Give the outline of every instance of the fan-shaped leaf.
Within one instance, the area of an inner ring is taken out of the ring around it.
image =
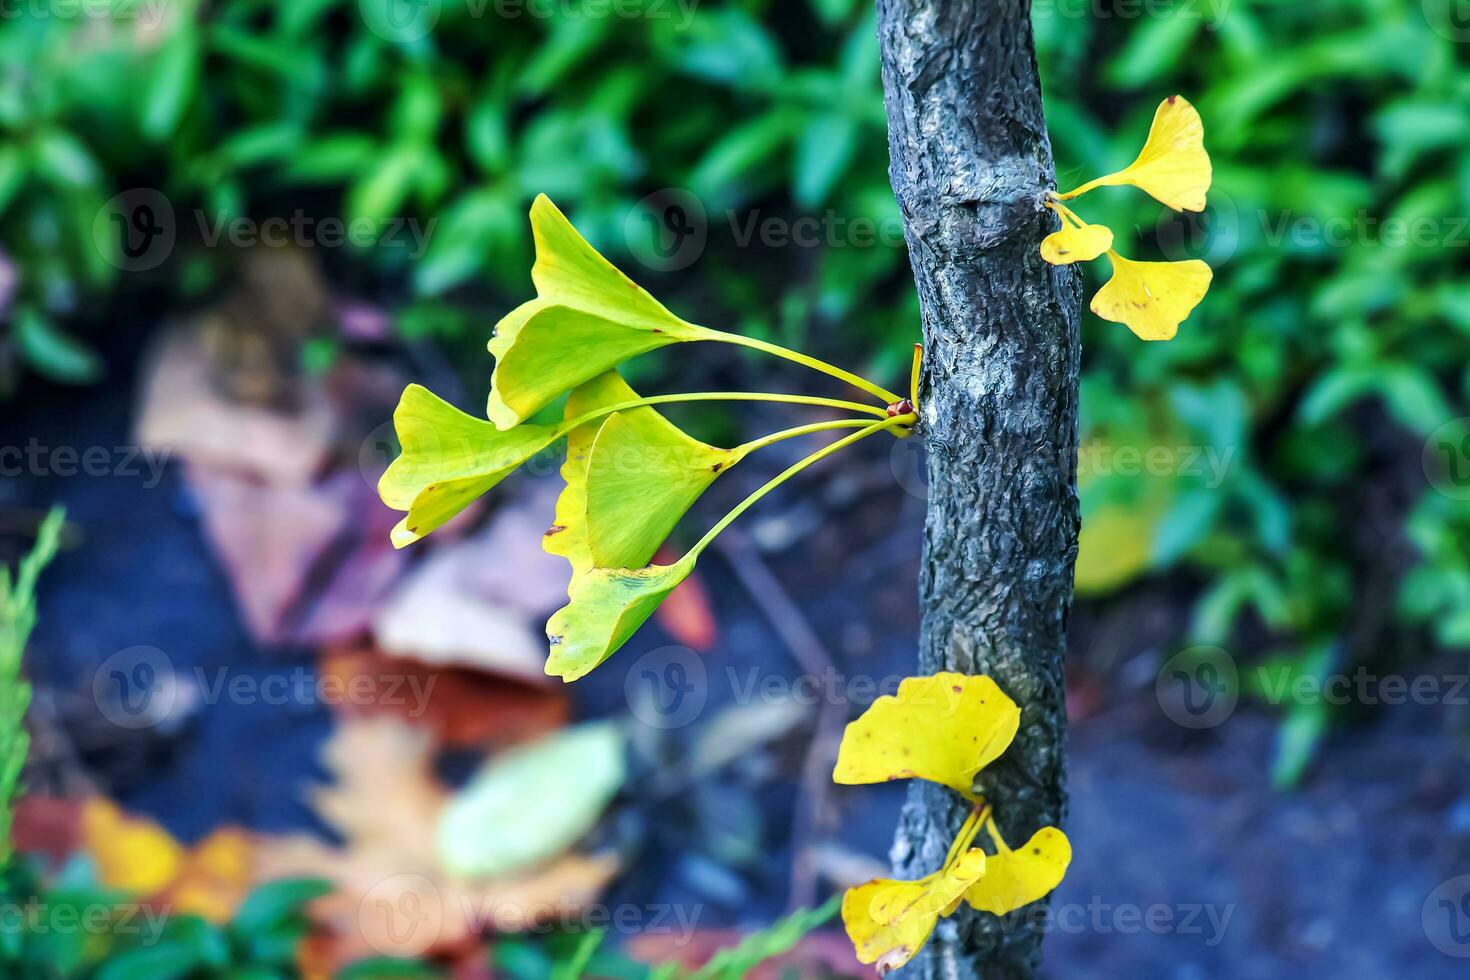
[[[611,264],[586,241],[547,197],[540,195],[530,209],[537,258],[531,274],[539,295],[502,318],[488,347],[497,360],[486,415],[501,429],[511,428],[558,396],[628,359],[672,343],[703,339],[710,332],[681,320]]]

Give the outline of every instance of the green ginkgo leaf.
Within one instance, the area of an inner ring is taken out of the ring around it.
[[[724,450],[693,439],[652,408],[640,406],[582,424],[569,433],[566,460],[561,472],[566,485],[558,500],[554,524],[543,540],[544,551],[568,558],[575,576],[592,568],[638,568],[648,563],[658,548],[709,484],[745,455],[741,450]],[[638,396],[615,371],[608,371],[573,390],[564,412],[568,420],[581,417],[601,408],[637,400]]]
[[[530,211],[537,258],[531,274],[539,296],[509,313],[498,325],[488,350],[497,358],[487,408],[487,417],[501,429],[511,428],[563,393],[633,357],[673,343],[716,338],[716,333],[678,318],[604,258],[579,233],[547,197],[538,195]]]
[[[592,569],[573,578],[568,604],[553,614],[547,624],[547,634],[551,649],[545,672],[569,682],[584,676],[615,653],[654,612],[662,602],[694,569],[694,557],[687,555],[672,565],[650,565],[640,568]]]
[[[504,432],[487,421],[468,416],[416,383],[406,386],[393,418],[402,451],[379,480],[379,496],[388,507],[409,512],[392,532],[393,546],[401,548],[436,530],[560,435],[558,428],[526,424]]]
[[[589,546],[594,566],[605,568],[636,568],[646,565],[686,512],[713,481],[741,458],[740,450],[719,449],[692,438],[649,408],[609,415],[598,432],[589,457],[586,484],[586,512]]]
[[[587,460],[603,419],[599,418],[584,423],[570,430],[567,437],[566,454],[561,473],[565,485],[557,501],[554,522],[543,537],[543,548],[547,553],[564,557],[572,565],[573,577],[593,567],[587,536],[586,511],[586,488]],[[570,421],[590,413],[600,407],[618,404],[637,397],[615,371],[608,371],[574,389],[569,396],[564,411],[565,420]]]

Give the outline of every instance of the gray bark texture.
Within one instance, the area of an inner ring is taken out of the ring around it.
[[[1043,825],[1062,825],[1066,807],[1063,750],[1065,715],[1063,663],[1079,522],[1076,487],[1080,280],[1073,268],[1047,266],[1037,253],[1041,237],[1060,226],[1042,203],[1055,178],[1034,52],[1029,0],[876,0],[894,191],[901,206],[922,311],[925,352],[919,431],[928,447],[929,500],[921,581],[920,675],[947,670],[990,675],[1022,708],[1021,730],[1008,752],[976,779],[1008,842],[1016,847]],[[1001,919],[963,906],[942,923],[927,948],[895,977],[1025,979],[1037,974],[1046,919],[1040,904]],[[956,793],[915,780],[891,855],[900,878],[917,878],[938,868],[968,808]]]

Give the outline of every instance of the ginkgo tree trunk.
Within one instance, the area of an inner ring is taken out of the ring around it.
[[[921,305],[925,346],[919,431],[928,450],[928,509],[921,580],[923,615],[917,673],[948,671],[990,675],[1022,707],[1021,727],[1011,750],[981,775],[978,788],[994,805],[1007,840],[1024,840],[1039,827],[1062,823],[1066,804],[1063,749],[1065,726],[1063,660],[1079,523],[1076,486],[1080,281],[1073,269],[1044,263],[1037,245],[1057,225],[1043,204],[1055,178],[1035,61],[1029,0],[877,0],[893,189],[900,204]],[[907,978],[1031,977],[1037,969],[1046,918],[1027,908],[1002,919],[963,908],[941,923],[930,945],[897,975]],[[899,877],[918,878],[940,866],[968,808],[942,786],[914,781],[892,852]]]

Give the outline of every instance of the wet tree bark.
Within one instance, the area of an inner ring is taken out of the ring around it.
[[[1065,720],[1063,658],[1079,523],[1076,490],[1080,283],[1073,269],[1045,265],[1037,253],[1040,239],[1057,226],[1041,201],[1055,179],[1033,48],[1029,0],[877,0],[893,186],[904,216],[907,242],[922,307],[925,352],[920,431],[928,448],[929,499],[921,589],[920,674],[949,670],[991,675],[1022,707],[1021,730],[1006,756],[979,776],[978,788],[993,802],[1004,837],[1015,846],[1044,824],[1061,824],[1066,805],[1063,762]],[[942,923],[926,950],[896,976],[911,978],[1030,978],[1038,970],[1045,919],[1041,903],[1002,919],[967,908]],[[938,868],[965,813],[961,800],[941,787],[919,783],[911,789],[891,856],[900,877],[917,878]]]

